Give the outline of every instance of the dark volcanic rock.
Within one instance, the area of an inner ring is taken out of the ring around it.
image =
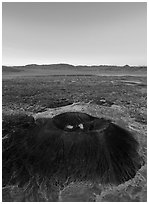
[[[14,184],[18,184],[22,186],[29,181],[32,175],[38,175],[49,178],[56,177],[58,181],[63,183],[67,178],[71,178],[71,180],[97,180],[102,183],[111,183],[118,184],[126,181],[134,177],[137,171],[141,166],[141,160],[138,152],[138,143],[130,132],[103,118],[96,118],[84,113],[76,112],[67,112],[58,115],[52,118],[45,118],[37,119],[32,126],[28,128],[28,121],[34,123],[30,115],[24,124],[20,126],[20,123],[16,123],[16,127],[13,132],[9,136],[9,138],[3,141],[3,185]],[[21,115],[20,122],[22,121],[22,116]]]

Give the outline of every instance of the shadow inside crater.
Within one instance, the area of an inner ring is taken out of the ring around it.
[[[90,134],[89,131],[94,130],[101,130],[107,126],[109,124],[110,120],[107,120],[103,118],[97,118],[89,115],[85,113],[75,112],[67,112],[58,115],[53,118],[53,122],[58,129],[61,129],[65,131],[70,131],[74,132],[77,131],[84,132],[88,132],[88,134]]]

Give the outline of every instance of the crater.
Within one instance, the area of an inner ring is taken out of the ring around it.
[[[89,131],[94,130],[101,130],[106,127],[109,123],[110,121],[103,118],[97,118],[89,115],[85,113],[77,112],[68,112],[57,115],[53,118],[53,122],[56,127],[62,130],[67,131],[74,131],[72,132],[79,131],[83,131],[88,133],[86,134],[90,134]]]
[[[30,127],[26,115],[25,120],[25,124],[21,125],[17,122],[15,129],[9,133],[9,137],[3,140],[3,186],[12,184],[16,184],[21,186],[27,184],[33,175],[38,175],[42,178],[49,178],[47,179],[56,178],[61,183],[69,178],[71,181],[80,180],[88,180],[97,181],[103,184],[111,183],[117,185],[126,181],[134,177],[136,173],[143,163],[142,159],[138,152],[139,144],[132,133],[115,124],[110,120],[103,118],[94,117],[85,113],[77,112],[65,112],[67,113],[62,113],[52,118],[43,118],[35,120],[29,116],[27,117],[32,123]],[[15,120],[12,121],[14,127]],[[11,121],[9,121],[10,126]]]

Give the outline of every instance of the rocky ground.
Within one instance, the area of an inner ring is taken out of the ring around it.
[[[147,137],[147,119],[146,104],[147,94],[146,77],[129,77],[124,76],[120,77],[90,76],[46,76],[44,77],[32,77],[3,80],[3,121],[11,120],[13,114],[26,114],[34,116],[35,119],[39,117],[51,117],[62,112],[71,111],[81,111],[97,117],[102,117],[111,119],[115,123],[130,130],[139,142],[139,151],[145,162],[134,178],[118,186],[110,185],[102,185],[98,183],[92,183],[88,181],[76,182],[68,182],[61,188],[51,185],[47,190],[48,182],[43,180],[38,186],[38,179],[36,176],[31,182],[37,183],[36,190],[40,195],[40,201],[75,201],[120,202],[130,202],[147,201],[147,168],[146,164],[147,150]],[[5,186],[3,189],[3,201],[38,201],[32,196],[35,194],[34,189],[30,190],[30,195],[25,199],[25,194],[30,184],[22,188],[16,186]],[[5,140],[7,137],[4,128],[6,129],[10,126],[6,122],[3,128],[3,136]],[[49,191],[49,197],[46,196]]]

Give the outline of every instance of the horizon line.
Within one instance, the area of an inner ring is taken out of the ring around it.
[[[58,63],[53,63],[47,64],[49,63],[43,64],[39,64],[33,63],[18,65],[3,65],[2,63],[2,66],[13,67],[20,66],[24,66],[33,65],[40,66],[55,65],[61,65],[59,64],[63,65],[67,65],[76,66],[74,67],[79,66],[118,66],[116,67],[120,66],[125,67],[123,66],[136,67],[147,67],[147,65],[132,65],[125,63],[127,64],[120,65],[106,64],[76,64],[76,65],[68,63],[62,62]]]

